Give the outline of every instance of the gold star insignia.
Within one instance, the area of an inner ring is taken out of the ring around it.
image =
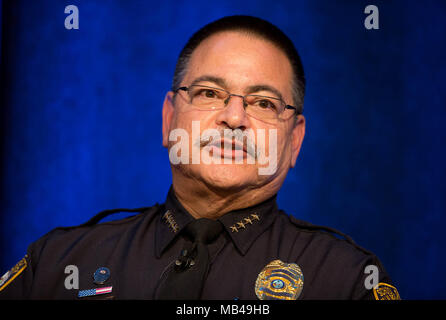
[[[245,226],[242,221],[238,222],[237,223],[238,227],[246,229],[245,228]]]
[[[249,224],[247,223],[252,224],[252,220],[249,218],[244,218],[245,223],[247,224]]]
[[[260,220],[258,215],[256,214],[251,214],[251,216],[254,220],[258,220],[259,221]]]
[[[236,226],[234,225],[230,227],[232,232],[238,232],[238,230]]]

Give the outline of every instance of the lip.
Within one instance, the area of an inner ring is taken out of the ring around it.
[[[219,139],[211,142],[207,146],[214,152],[214,151],[219,152],[222,158],[241,159],[245,159],[247,156],[247,152],[246,145],[241,143],[237,141],[232,141],[224,139]],[[225,143],[227,147],[228,146],[232,146],[230,148],[226,147],[225,149]]]

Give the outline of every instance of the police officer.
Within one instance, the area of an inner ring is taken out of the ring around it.
[[[288,215],[277,207],[276,196],[290,168],[294,167],[305,133],[305,119],[302,114],[305,83],[303,68],[295,47],[284,33],[267,21],[248,16],[231,16],[212,22],[194,34],[180,53],[174,76],[172,90],[167,93],[163,105],[163,145],[168,149],[172,172],[172,185],[163,204],[141,209],[104,211],[80,226],[55,229],[30,245],[24,258],[0,279],[0,299],[263,299],[399,299],[399,294],[376,256],[355,244],[350,238],[331,228],[316,226]],[[126,219],[100,223],[101,218],[119,211],[136,212]]]

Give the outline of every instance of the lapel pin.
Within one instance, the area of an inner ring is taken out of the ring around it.
[[[103,284],[109,279],[110,275],[110,271],[108,268],[104,267],[100,267],[95,271],[93,276],[94,280],[94,283],[99,285],[102,284]]]
[[[112,292],[112,286],[107,287],[99,288],[85,290],[81,290],[78,292],[78,296],[79,298],[91,296],[100,295],[110,293]]]

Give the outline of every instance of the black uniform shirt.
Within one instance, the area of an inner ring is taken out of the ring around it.
[[[115,211],[102,213],[81,226],[56,228],[29,246],[26,256],[1,279],[0,286],[0,299],[156,299],[155,292],[161,276],[177,258],[188,240],[182,234],[183,228],[194,219],[180,204],[171,187],[165,204],[143,209],[141,213],[121,220],[97,223],[102,217]],[[230,212],[220,217],[225,229],[208,247],[211,265],[202,292],[201,299],[258,299],[259,287],[256,282],[265,267],[273,261],[278,260],[283,264],[283,280],[288,279],[289,267],[297,265],[302,275],[298,299],[379,299],[400,298],[376,256],[358,246],[348,237],[328,228],[320,227],[295,219],[277,208],[275,196],[262,203],[248,208]],[[106,282],[95,284],[93,274],[101,268],[107,268]],[[371,271],[375,270],[379,285],[372,289],[365,286]],[[73,267],[78,271],[78,289],[75,285]],[[283,282],[274,282],[278,293]],[[99,289],[100,295],[89,289]],[[78,297],[82,291],[87,297]]]

